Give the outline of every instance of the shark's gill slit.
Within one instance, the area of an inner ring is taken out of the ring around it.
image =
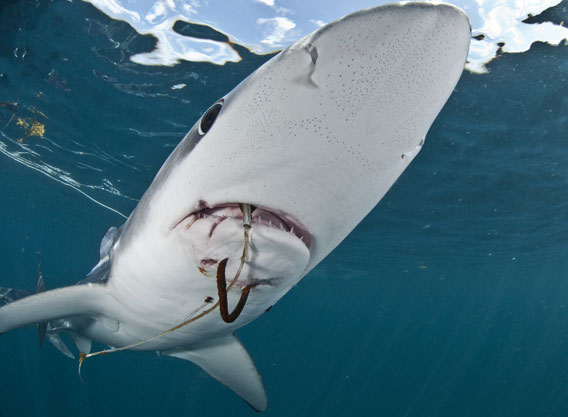
[[[209,297],[183,322],[152,337],[129,345],[90,353],[80,352],[78,370],[79,378],[83,381],[81,374],[82,365],[85,360],[91,357],[108,354],[133,348],[144,344],[159,338],[175,331],[207,315],[219,306],[222,318],[225,322],[230,323],[236,320],[242,311],[246,303],[251,287],[247,286],[243,289],[240,300],[232,313],[228,313],[227,294],[236,283],[242,271],[244,264],[248,257],[248,250],[250,239],[250,232],[252,220],[252,213],[256,207],[249,204],[240,204],[243,215],[244,244],[239,266],[234,278],[233,278],[228,286],[226,286],[225,271],[228,258],[223,259],[219,265],[217,275],[217,284],[219,295],[219,300],[208,309],[194,316],[200,310],[206,305],[210,304]]]

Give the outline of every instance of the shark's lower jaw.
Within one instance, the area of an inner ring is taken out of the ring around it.
[[[295,236],[303,242],[309,250],[311,243],[311,236],[307,229],[296,219],[292,216],[279,210],[253,206],[251,221],[251,227],[259,226],[263,226],[287,232]],[[206,219],[211,222],[211,228],[208,236],[211,237],[219,225],[228,219],[243,221],[242,203],[225,203],[212,207],[206,207],[191,213],[182,219],[176,227],[182,225],[187,231],[191,227],[198,221],[202,219]]]

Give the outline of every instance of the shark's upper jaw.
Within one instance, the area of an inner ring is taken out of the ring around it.
[[[311,241],[311,236],[307,229],[294,217],[279,210],[252,206],[251,227],[263,226],[290,233],[302,241],[309,250]],[[182,226],[187,230],[195,223],[201,219],[206,219],[211,221],[211,229],[209,233],[210,238],[219,224],[228,219],[242,221],[243,217],[242,207],[243,203],[223,203],[210,208],[205,202],[201,202],[202,208],[191,213],[186,216],[176,224],[175,228]]]

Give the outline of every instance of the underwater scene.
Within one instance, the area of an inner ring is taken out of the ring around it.
[[[453,3],[465,10],[471,18],[472,40],[465,72],[426,136],[422,149],[378,204],[337,247],[270,310],[236,332],[254,362],[267,392],[266,416],[387,416],[391,417],[564,416],[568,415],[568,52],[568,1],[462,1]],[[0,287],[35,292],[39,258],[46,290],[68,286],[83,279],[99,261],[99,245],[107,229],[124,223],[171,152],[208,108],[281,50],[316,29],[347,14],[385,2],[345,2],[256,0],[230,1],[9,0],[0,2]],[[79,353],[70,335],[60,334],[70,353],[66,356],[46,339],[40,349],[37,325],[31,325],[0,335],[0,417],[42,416],[236,416],[257,414],[248,404],[193,363],[150,351],[126,350],[85,360],[78,375]],[[106,344],[93,342],[93,352],[108,348]],[[337,224],[352,224],[352,219],[337,217]]]

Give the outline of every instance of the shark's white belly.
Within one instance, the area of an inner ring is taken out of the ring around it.
[[[228,218],[215,228],[214,233],[210,237],[211,221],[196,223],[186,230],[183,224],[171,235],[159,240],[154,238],[152,245],[142,238],[131,241],[126,249],[122,250],[119,241],[115,250],[117,254],[107,285],[114,299],[113,306],[109,306],[109,317],[95,321],[81,330],[86,336],[112,346],[125,346],[148,339],[189,320],[195,319],[177,330],[134,348],[144,350],[166,350],[178,347],[188,347],[229,334],[258,317],[278,301],[303,275],[309,259],[309,251],[306,245],[288,232],[261,225],[253,225],[250,234],[250,242],[247,259],[235,284],[227,293],[228,304],[230,309],[237,305],[244,286],[251,285],[250,293],[243,310],[233,323],[227,323],[222,320],[217,303],[219,299],[216,276],[219,260],[229,258],[226,271],[228,285],[238,271],[244,244],[242,223]],[[117,320],[117,325],[108,325],[110,319]]]

